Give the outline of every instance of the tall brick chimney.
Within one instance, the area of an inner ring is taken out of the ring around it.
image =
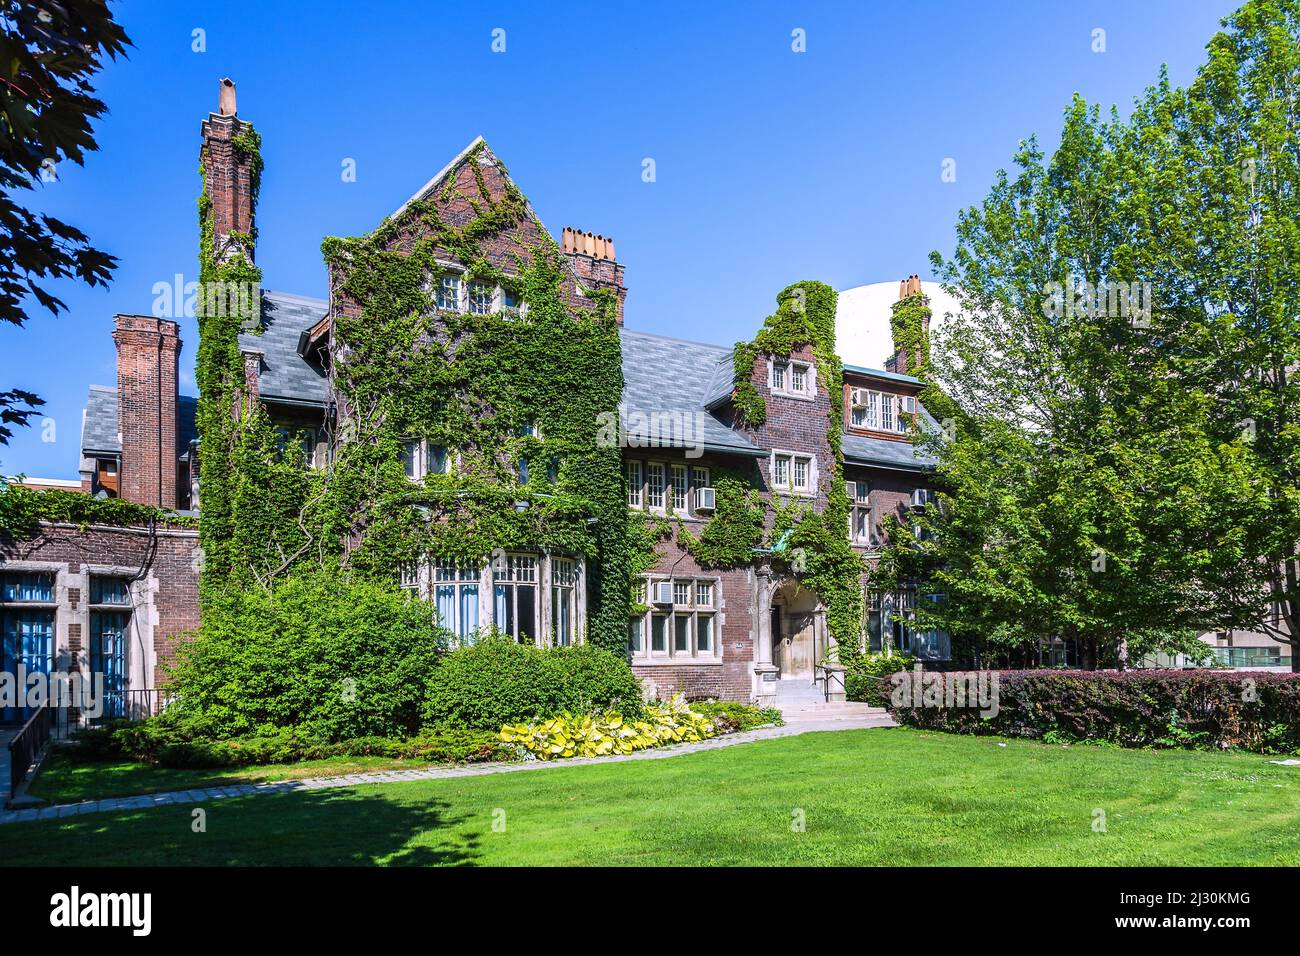
[[[175,321],[147,316],[118,314],[115,318],[114,339],[117,351],[118,424],[122,448],[120,496],[129,501],[158,507],[173,508],[178,507],[177,483],[178,462],[177,423],[178,370],[181,345],[178,325]]]
[[[627,290],[623,282],[624,266],[616,260],[613,239],[564,226],[561,237],[561,250],[574,264],[578,275],[584,286],[590,289],[608,289],[614,292],[617,298],[616,322],[622,327],[624,320],[624,306]]]
[[[909,354],[906,344],[898,342],[898,328],[891,315],[891,329],[895,351],[885,360],[885,370],[897,374],[914,374],[919,361],[917,356]],[[913,296],[920,295],[923,308],[921,330],[922,342],[928,342],[930,318],[929,299],[924,295],[919,275],[914,274],[900,281],[898,301],[892,309],[895,313],[898,305]]]
[[[235,84],[228,77],[220,81],[218,113],[211,113],[201,126],[202,141],[200,156],[206,179],[206,190],[210,203],[217,258],[224,258],[233,246],[228,239],[232,233],[252,235],[253,208],[251,156],[234,148],[233,139],[247,127],[236,115]],[[251,259],[253,252],[250,242],[248,252]]]

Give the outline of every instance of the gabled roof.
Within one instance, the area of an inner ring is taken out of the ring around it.
[[[262,295],[261,333],[240,333],[239,342],[241,350],[262,352],[263,358],[259,387],[262,398],[301,404],[325,405],[329,394],[327,378],[322,368],[299,353],[298,346],[302,332],[315,326],[326,314],[328,303],[324,300],[265,290]]]
[[[388,218],[395,219],[401,215],[412,203],[419,202],[435,192],[452,170],[458,166],[473,150],[481,144],[486,145],[484,138],[479,134],[449,162],[407,200]]]

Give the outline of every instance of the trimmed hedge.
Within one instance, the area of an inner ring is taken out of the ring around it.
[[[900,724],[950,732],[1044,739],[1050,742],[1106,742],[1126,747],[1172,747],[1202,749],[1241,749],[1264,753],[1300,753],[1300,675],[1196,670],[1158,670],[1067,672],[1056,670],[998,671],[998,713],[986,719],[977,707],[897,706],[887,697],[888,710]]]
[[[644,714],[641,689],[624,657],[590,644],[545,649],[519,644],[500,636],[485,636],[477,644],[447,652],[425,683],[423,718],[424,725],[499,731],[502,726],[550,718],[561,713],[597,713],[614,710],[631,719]]]
[[[448,730],[427,730],[407,739],[368,737],[332,742],[289,729],[231,740],[187,736],[180,728],[157,718],[139,722],[120,722],[76,732],[66,749],[73,759],[87,762],[126,759],[171,768],[219,768],[294,762],[345,756],[373,756],[444,763],[459,763],[518,759],[518,749],[501,741],[498,734],[480,731]]]
[[[846,696],[849,701],[864,702],[877,706],[886,706],[890,687],[889,677],[896,672],[910,670],[914,659],[905,654],[868,653],[860,656],[848,657],[843,661]]]

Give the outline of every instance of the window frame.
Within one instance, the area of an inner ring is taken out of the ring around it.
[[[690,471],[687,465],[675,462],[670,464],[669,481],[669,486],[671,509],[673,514],[686,514],[689,509],[690,487]]]
[[[659,461],[646,461],[646,509],[653,512],[662,513],[667,513],[668,489],[668,474],[666,463]],[[658,504],[655,502],[656,482],[652,479],[657,471],[659,478],[657,489]]]
[[[490,576],[492,624],[500,632],[507,635],[517,643],[536,645],[541,637],[537,634],[527,634],[528,641],[521,640],[521,623],[519,615],[520,587],[530,588],[531,594],[533,630],[537,630],[541,615],[541,595],[543,582],[541,572],[543,556],[535,553],[521,552],[507,552],[492,563]],[[498,619],[498,588],[505,589],[508,603],[505,623]],[[527,566],[531,571],[531,578],[517,577],[517,570]]]
[[[469,315],[492,315],[496,310],[497,296],[499,287],[494,284],[482,280],[470,279],[466,284],[466,310]]]
[[[782,359],[769,358],[768,369],[768,388],[773,395],[803,400],[815,400],[817,393],[817,382],[816,363],[791,357]],[[796,376],[803,379],[801,387],[796,387]]]
[[[581,630],[578,618],[579,584],[582,572],[582,564],[578,559],[566,556],[552,556],[550,560],[551,575],[550,588],[551,628],[549,642],[551,646],[571,646],[580,642]],[[561,633],[559,629],[561,603],[567,604],[567,618],[565,632]],[[560,573],[563,568],[565,581]],[[565,603],[560,598],[568,598]]]
[[[627,502],[630,509],[642,510],[645,506],[646,496],[644,461],[638,459],[626,459],[624,471],[627,490]],[[633,478],[633,471],[635,471],[635,482]]]
[[[632,664],[720,664],[723,660],[721,629],[725,609],[721,605],[721,578],[709,576],[650,573],[639,578],[639,585],[646,594],[653,594],[656,585],[666,583],[672,584],[674,599],[673,605],[651,605],[644,611],[629,618],[628,653]],[[633,626],[631,622],[639,622],[640,651],[633,646],[630,638]],[[707,649],[701,650],[701,633],[707,634]],[[656,636],[662,641],[662,648],[656,648]],[[679,646],[684,636],[687,646],[684,650]],[[707,593],[707,604],[700,599],[702,593]]]
[[[788,496],[812,498],[816,496],[820,478],[815,455],[784,449],[772,449],[769,458],[769,481],[772,492]],[[797,487],[795,481],[797,471],[796,462],[803,464],[806,469],[805,482]],[[780,475],[783,470],[785,479]]]
[[[434,306],[437,311],[460,314],[465,312],[465,296],[466,284],[464,275],[460,272],[448,271],[442,271],[435,276],[433,292]],[[454,304],[450,305],[443,304],[446,300],[445,293],[448,281],[454,285]]]
[[[408,481],[418,483],[432,475],[451,475],[457,472],[457,453],[451,447],[433,443],[426,439],[405,438],[403,442],[403,449],[402,453],[403,469]],[[433,471],[429,468],[431,451],[436,448],[443,450],[443,471]],[[413,476],[406,464],[409,456],[412,460],[416,474]]]
[[[877,531],[876,510],[877,499],[872,495],[870,482],[864,479],[850,479],[849,483],[853,485],[852,494],[850,498],[850,519],[849,534],[851,543],[872,548],[878,548],[880,543]],[[865,534],[859,534],[859,526],[865,524]]]
[[[440,625],[450,632],[459,646],[467,646],[476,643],[483,626],[481,608],[484,567],[482,563],[434,557],[428,563],[428,600]],[[439,589],[451,589],[452,621],[445,621],[439,607]],[[469,626],[463,615],[466,607],[465,598],[472,588],[474,615],[473,627]]]

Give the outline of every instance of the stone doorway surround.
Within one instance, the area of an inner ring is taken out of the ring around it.
[[[754,569],[755,594],[753,620],[754,634],[752,695],[758,706],[774,706],[779,681],[783,676],[778,661],[774,660],[774,636],[772,624],[774,611],[780,615],[783,627],[788,626],[792,616],[810,615],[812,631],[811,665],[814,671],[807,676],[811,684],[816,672],[816,665],[825,660],[835,645],[827,627],[825,607],[819,597],[793,577],[775,573],[769,561],[764,561]]]

